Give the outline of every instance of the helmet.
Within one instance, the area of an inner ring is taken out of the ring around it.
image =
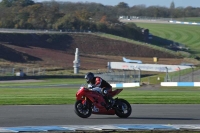
[[[85,78],[88,84],[89,83],[90,83],[94,77],[94,74],[90,72],[88,72],[85,76]]]

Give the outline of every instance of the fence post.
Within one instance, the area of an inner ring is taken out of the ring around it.
[[[26,73],[28,75],[29,68],[27,66]]]
[[[133,67],[133,81],[131,82],[135,82],[135,69]]]
[[[139,71],[139,84],[141,81],[141,69],[139,68],[138,67]]]
[[[40,69],[39,67],[39,71],[38,75],[40,75]]]
[[[126,80],[126,77],[125,70],[123,70],[123,82],[127,81]]]
[[[168,82],[169,75],[168,74],[168,68],[166,67],[165,66],[166,70],[166,82]]]
[[[193,81],[193,73],[194,69],[191,65],[192,71],[192,83]]]
[[[180,71],[181,73],[180,67],[178,67],[179,69],[179,83],[180,81]]]
[[[34,76],[34,67],[32,70]]]
[[[15,68],[13,68],[12,70],[12,74],[14,77],[15,73]]]
[[[107,72],[110,72],[111,69],[110,62],[107,62]]]
[[[43,75],[45,75],[45,68],[43,71]]]

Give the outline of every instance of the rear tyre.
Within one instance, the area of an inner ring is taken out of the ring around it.
[[[130,104],[128,104],[130,103],[123,99],[118,99],[115,104],[114,107],[115,105],[115,112],[118,117],[122,118],[126,118],[130,116],[132,112],[132,109]]]
[[[92,110],[89,104],[87,105],[88,104],[84,105],[83,105],[81,100],[77,100],[79,101],[76,101],[75,105],[75,109],[74,110],[77,115],[82,118],[87,118],[91,116]]]

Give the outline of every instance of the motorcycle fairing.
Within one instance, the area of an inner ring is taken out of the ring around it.
[[[119,94],[123,89],[117,89],[115,90],[110,92],[110,95],[113,97]]]

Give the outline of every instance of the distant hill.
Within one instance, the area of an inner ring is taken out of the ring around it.
[[[37,34],[33,33],[29,34],[5,33],[0,33],[0,59],[5,62],[6,61],[16,63],[20,63],[32,65],[36,65],[46,67],[59,67],[72,68],[73,64],[75,49],[79,47],[81,63],[81,68],[86,69],[105,68],[108,61],[122,61],[122,56],[128,57],[133,59],[135,58],[139,59],[140,58],[150,58],[152,61],[152,57],[175,59],[178,60],[173,63],[180,63],[182,59],[178,59],[178,57],[174,55],[167,53],[163,51],[159,51],[149,47],[145,47],[144,45],[138,45],[122,41],[111,39],[101,37],[91,33],[71,33],[49,34]],[[168,62],[169,64],[173,62]]]

